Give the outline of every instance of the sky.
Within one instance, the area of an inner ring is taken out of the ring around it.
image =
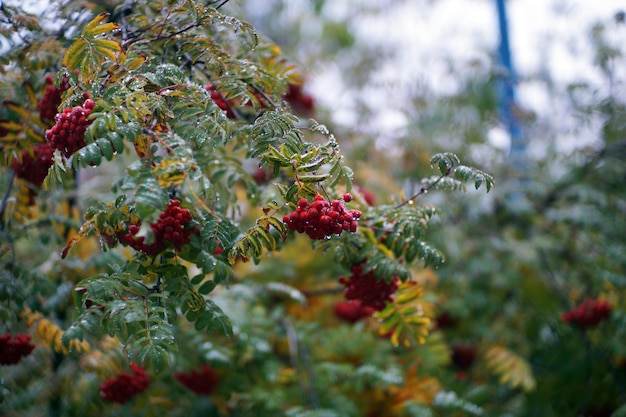
[[[383,109],[371,125],[382,132],[401,131],[408,122],[402,108],[416,84],[428,85],[431,90],[441,94],[452,94],[458,87],[458,71],[484,70],[491,65],[491,52],[496,49],[499,41],[496,4],[495,0],[446,0],[424,1],[388,1],[389,6],[384,13],[368,16],[359,16],[354,30],[358,41],[401,51],[394,60],[387,62],[376,75],[376,82],[363,87],[365,97]],[[532,80],[549,77],[556,89],[564,89],[567,84],[578,82],[587,83],[604,92],[608,87],[593,63],[593,49],[589,35],[592,25],[599,21],[609,24],[617,11],[626,9],[624,0],[508,0],[507,5],[509,32],[513,63],[521,81],[517,89],[518,102],[522,108],[544,117],[558,117],[566,120],[572,117],[543,82]],[[338,66],[331,66],[313,76],[311,89],[324,104],[335,107],[332,113],[336,123],[343,125],[354,124],[359,115],[348,93],[340,88],[328,89],[328,85],[342,85],[343,69]],[[560,146],[566,151],[582,143],[587,143],[597,137],[596,126],[586,133],[577,132],[577,138],[562,138]],[[355,1],[332,2],[329,14],[338,18],[354,12]],[[510,142],[505,131],[496,129],[491,137],[495,146],[506,148]],[[626,40],[626,25],[622,24],[620,28],[616,25],[613,43],[623,45]],[[626,74],[623,70],[616,87],[622,92],[626,93],[623,83]],[[384,97],[394,97],[387,103],[381,103]],[[564,123],[564,136],[569,125]]]

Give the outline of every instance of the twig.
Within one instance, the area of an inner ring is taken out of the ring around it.
[[[426,193],[433,188],[444,178],[450,175],[453,169],[450,168],[443,174],[434,182],[428,186],[422,186],[419,192],[411,197],[407,200],[399,204],[394,207],[396,209],[408,204],[413,204],[414,200],[420,196]]]
[[[218,10],[223,6],[231,0],[222,0],[222,2],[214,8],[217,10]],[[216,0],[208,2],[208,5],[211,5],[219,2],[221,0]]]
[[[329,287],[312,289],[308,290],[301,290],[301,293],[307,297],[312,296],[317,296],[332,295],[340,293],[346,289],[342,286],[335,286],[333,287]]]
[[[278,107],[276,103],[275,104],[268,95],[261,89],[257,86],[253,84],[250,84],[250,85],[255,91],[257,93],[262,96],[265,101],[266,101],[275,109]]]

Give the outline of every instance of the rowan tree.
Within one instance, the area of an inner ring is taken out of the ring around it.
[[[412,196],[390,195],[373,204],[371,195],[352,186],[353,174],[341,149],[342,141],[311,116],[313,99],[301,91],[302,75],[276,45],[256,32],[248,22],[222,12],[224,2],[160,1],[51,2],[45,13],[35,15],[16,5],[1,4],[3,37],[1,133],[3,194],[1,210],[0,291],[4,354],[11,356],[12,368],[3,368],[2,410],[10,415],[48,414],[53,415],[189,415],[396,415],[409,412],[408,403],[433,401],[437,379],[416,375],[415,348],[430,353],[435,364],[447,362],[447,351],[437,338],[420,348],[430,330],[431,313],[423,296],[427,280],[417,280],[443,261],[443,254],[425,241],[426,230],[439,211],[417,199],[431,189],[492,188],[491,175],[463,164],[452,152],[433,155],[429,165],[434,172]],[[342,298],[345,285],[345,297],[361,306],[362,324],[318,307]],[[293,282],[294,262],[307,262],[307,278]],[[379,348],[368,357],[351,357],[351,350],[374,344]],[[431,388],[413,392],[422,382]],[[313,265],[320,268],[311,282]]]

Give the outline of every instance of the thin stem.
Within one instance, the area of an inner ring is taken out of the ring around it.
[[[253,84],[251,84],[252,89],[254,89],[256,93],[262,96],[265,101],[266,101],[275,109],[278,107],[277,104],[275,104],[267,94],[257,86]]]
[[[395,210],[396,209],[408,204],[412,204],[412,202],[420,196],[426,193],[433,188],[444,178],[450,175],[453,170],[449,167],[445,174],[443,174],[434,182],[428,186],[422,186],[419,192],[411,197],[407,200],[395,206]]]
[[[333,287],[329,287],[312,289],[308,290],[301,290],[302,294],[303,294],[308,297],[311,296],[317,296],[332,295],[337,294],[343,292],[345,288],[342,286],[335,286]]]

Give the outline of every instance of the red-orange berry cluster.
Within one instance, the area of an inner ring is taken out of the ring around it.
[[[96,105],[92,99],[86,99],[82,106],[76,106],[72,108],[67,108],[55,116],[55,125],[46,131],[46,137],[51,147],[55,149],[59,149],[65,157],[68,157],[86,145],[84,138],[85,131],[92,121],[87,119]]]
[[[393,295],[398,288],[398,278],[394,276],[390,283],[382,279],[377,281],[373,271],[364,272],[362,264],[351,266],[351,274],[349,278],[340,277],[338,281],[346,287],[344,297],[349,300],[359,300],[362,306],[366,307],[370,307],[378,311],[383,310],[388,302],[393,301]]]
[[[140,229],[140,225],[133,225],[129,226],[129,233],[123,236],[122,242],[127,244],[136,250],[142,252],[147,255],[155,255],[166,249],[168,245],[173,246],[177,252],[185,245],[189,243],[191,234],[197,232],[197,230],[188,226],[193,219],[189,210],[180,207],[180,201],[171,199],[169,204],[164,212],[160,213],[158,221],[150,224],[153,233],[154,241],[149,244],[145,244],[145,237],[141,236],[136,236]]]
[[[10,365],[18,363],[21,359],[23,357],[30,355],[36,345],[30,343],[31,336],[26,334],[18,334],[13,337],[11,333],[7,333],[0,337],[0,364],[5,365]]]
[[[612,306],[608,301],[604,300],[587,299],[573,309],[567,312],[563,312],[561,315],[561,319],[566,322],[577,326],[581,328],[590,328],[596,326],[601,321],[610,317]]]
[[[120,404],[124,404],[134,396],[143,392],[150,386],[150,379],[143,368],[139,367],[135,362],[130,365],[133,374],[132,375],[127,372],[123,372],[112,378],[106,379],[100,386],[100,395],[102,399]]]
[[[13,163],[13,168],[17,177],[24,179],[40,188],[48,172],[48,170],[53,163],[53,150],[48,143],[43,143],[35,146],[33,156],[26,151],[23,151],[21,163],[16,159]]]
[[[53,78],[50,74],[45,77],[46,84],[43,95],[37,106],[41,120],[54,120],[55,116],[58,112],[58,108],[62,101],[62,95],[70,86],[67,76],[63,77],[62,81],[58,89],[53,82]]]
[[[199,371],[193,370],[187,373],[178,372],[173,374],[173,375],[180,383],[193,392],[199,395],[209,395],[213,393],[220,381],[218,373],[212,368],[204,364]]]
[[[357,210],[351,210],[347,211],[343,203],[339,200],[327,201],[320,195],[316,195],[313,201],[309,203],[305,198],[301,198],[298,202],[296,211],[284,216],[283,221],[290,230],[294,230],[300,233],[305,233],[312,239],[321,240],[333,235],[337,235],[344,231],[356,232],[357,228],[357,221],[361,216],[361,212]],[[345,194],[343,198],[346,201],[350,201],[353,197],[349,194]]]
[[[338,302],[335,304],[334,309],[335,315],[340,319],[349,323],[355,323],[360,320],[369,317],[373,314],[375,310],[371,307],[363,306],[359,300],[349,300],[351,301]]]

